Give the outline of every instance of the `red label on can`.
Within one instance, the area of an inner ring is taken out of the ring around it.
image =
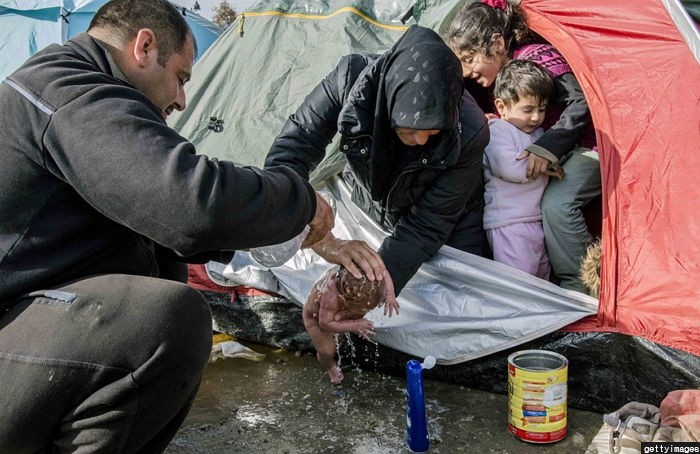
[[[509,423],[508,428],[511,434],[524,441],[535,443],[550,443],[559,441],[565,437],[568,429],[565,427],[559,430],[551,432],[533,432],[519,429],[510,424]]]

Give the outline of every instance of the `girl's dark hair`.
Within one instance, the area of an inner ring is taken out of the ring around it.
[[[92,18],[88,31],[94,28],[105,28],[118,36],[124,43],[135,37],[139,29],[146,28],[150,29],[155,33],[158,46],[158,62],[161,66],[165,65],[172,54],[180,52],[183,48],[188,36],[192,39],[197,54],[197,48],[194,36],[185,19],[178,9],[166,0],[110,0],[101,7]]]
[[[505,1],[506,9],[502,10],[477,1],[466,5],[460,10],[452,21],[444,37],[446,42],[456,54],[481,52],[487,56],[492,57],[491,47],[495,33],[503,36],[507,53],[511,56],[515,49],[531,40],[531,34],[527,26],[526,17],[524,12],[519,5],[510,1]]]
[[[550,75],[542,66],[533,61],[516,59],[509,62],[501,68],[496,78],[494,86],[494,97],[500,99],[508,105],[512,105],[518,102],[521,96],[531,96],[540,102],[548,100],[552,95],[554,91],[554,84]]]

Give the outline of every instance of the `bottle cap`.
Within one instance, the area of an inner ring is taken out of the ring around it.
[[[433,355],[428,355],[421,364],[422,369],[430,369],[434,367],[436,363],[436,359]]]

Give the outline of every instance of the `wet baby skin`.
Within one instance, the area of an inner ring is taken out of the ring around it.
[[[350,332],[367,339],[375,334],[373,322],[364,318],[365,314],[384,303],[385,287],[383,281],[371,281],[365,277],[357,279],[343,267],[336,266],[327,271],[314,285],[303,310],[303,319],[305,327],[311,338],[317,351],[317,359],[328,372],[332,383],[339,384],[343,379],[343,375],[335,360],[337,334]],[[398,308],[398,304],[395,308],[391,308],[389,315]]]

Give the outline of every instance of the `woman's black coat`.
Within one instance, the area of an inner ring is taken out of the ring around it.
[[[324,157],[326,149],[336,134],[341,133],[340,151],[346,155],[348,165],[342,175],[352,186],[353,202],[394,232],[382,244],[378,251],[391,275],[397,294],[425,260],[433,256],[450,238],[455,225],[465,211],[481,210],[483,206],[482,157],[489,138],[487,123],[483,112],[469,94],[460,86],[459,90],[462,94],[454,120],[459,124],[453,131],[445,131],[431,138],[425,146],[403,147],[391,128],[391,114],[377,107],[377,98],[382,96],[382,77],[393,50],[379,56],[364,56],[355,54],[344,57],[333,71],[308,95],[302,105],[286,122],[273,144],[265,162],[265,168],[281,165],[288,166],[306,179]],[[438,38],[431,30],[414,26],[405,34],[422,41]],[[415,129],[433,129],[424,126]]]

